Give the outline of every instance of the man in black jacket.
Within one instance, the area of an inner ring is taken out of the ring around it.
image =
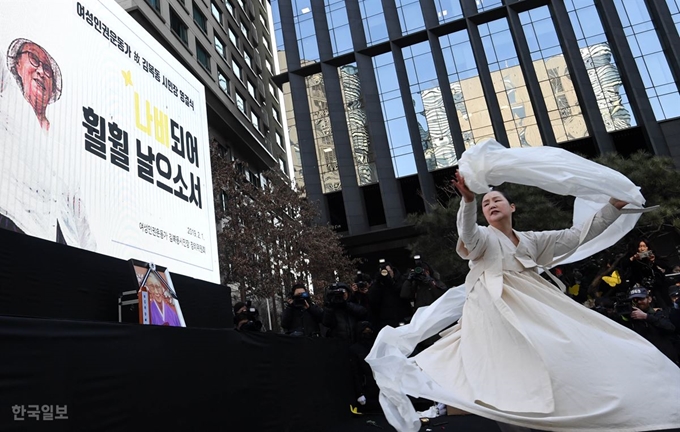
[[[439,274],[432,269],[428,264],[420,260],[420,256],[416,256],[415,267],[409,272],[407,277],[402,286],[401,297],[414,302],[414,308],[417,309],[424,306],[428,306],[432,304],[448,290],[447,286],[439,280]]]
[[[656,310],[650,306],[652,299],[647,289],[636,285],[629,293],[629,298],[633,303],[633,309],[628,321],[623,317],[623,323],[655,346],[675,363],[678,364],[678,355],[673,344],[673,336],[676,328],[663,310]]]
[[[287,305],[282,314],[281,324],[287,334],[294,336],[301,336],[316,337],[320,336],[320,330],[319,325],[323,318],[323,310],[318,306],[313,304],[308,292],[304,284],[298,282],[294,285],[287,301]]]
[[[381,260],[378,272],[368,294],[371,308],[372,321],[375,325],[375,332],[376,334],[385,326],[397,327],[408,322],[413,313],[410,302],[406,299],[401,298],[401,290],[403,282],[403,278],[399,271],[388,262]]]
[[[348,301],[350,293],[350,289],[345,283],[335,283],[326,288],[326,300],[324,305],[323,318],[322,324],[329,329],[327,335],[329,337],[345,340],[351,342],[355,342],[355,333],[356,323],[366,318],[367,314],[367,310],[362,306]]]

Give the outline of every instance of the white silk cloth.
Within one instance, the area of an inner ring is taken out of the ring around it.
[[[472,269],[464,285],[452,289],[430,306],[418,309],[410,324],[397,328],[387,327],[382,330],[366,360],[371,366],[381,391],[380,401],[388,421],[399,431],[418,431],[420,421],[407,395],[435,400],[494,420],[536,429],[558,431],[645,431],[680,427],[680,370],[653,346],[633,332],[571,300],[537,274],[540,267],[549,268],[558,258],[566,262],[597,252],[616,242],[633,227],[639,215],[619,213],[605,202],[612,196],[640,207],[644,202],[638,188],[621,174],[557,148],[506,149],[491,140],[467,151],[460,160],[460,168],[470,188],[478,194],[505,181],[538,186],[555,193],[575,195],[584,203],[575,209],[575,227],[570,230],[542,233],[518,233],[521,243],[516,247],[494,228],[476,227],[474,214],[464,213],[465,205],[459,214],[459,232],[467,219],[481,242],[468,250],[458,249],[463,257],[471,260]],[[419,342],[441,331],[460,319],[460,323],[441,333],[442,339],[415,357],[407,358]]]

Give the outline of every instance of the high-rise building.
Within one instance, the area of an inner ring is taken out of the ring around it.
[[[272,13],[268,0],[116,0],[120,5],[193,74],[205,85],[210,139],[216,139],[227,157],[245,161],[249,167],[246,176],[252,183],[262,182],[260,173],[267,169],[280,169],[287,176],[291,175],[290,151],[287,147],[284,112],[281,102],[283,95],[272,79],[276,72],[274,54]]]
[[[438,196],[438,185],[448,182],[463,151],[488,136],[511,147],[558,146],[590,156],[613,151],[627,155],[639,149],[673,157],[680,167],[680,96],[677,83],[680,77],[680,3],[672,0],[271,0],[279,73],[274,79],[283,89],[288,125],[286,132],[294,152],[293,162],[297,184],[303,184],[308,198],[320,203],[324,219],[338,227],[352,255],[375,258],[401,252],[414,232],[405,219],[408,213],[426,212]]]

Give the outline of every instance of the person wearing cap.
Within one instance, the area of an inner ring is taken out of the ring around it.
[[[655,346],[671,360],[675,363],[680,366],[678,355],[673,343],[673,338],[676,328],[663,310],[655,310],[651,305],[652,299],[648,289],[640,286],[636,286],[629,291],[629,300],[631,300],[633,306],[630,318],[625,317],[621,317],[620,322],[630,328]]]
[[[331,285],[326,288],[326,299],[323,314],[322,323],[328,330],[326,336],[351,342],[354,342],[356,337],[355,331],[357,323],[367,318],[367,309],[358,304],[349,302],[350,287],[344,283],[338,282]]]
[[[294,284],[287,300],[287,304],[282,313],[281,325],[287,335],[296,336],[316,337],[320,336],[320,324],[323,318],[323,310],[313,302],[304,284],[300,282]]]
[[[41,127],[45,130],[49,130],[50,123],[46,115],[47,106],[60,98],[62,87],[62,78],[60,68],[52,56],[38,44],[27,39],[17,38],[10,44],[6,60],[8,69],[15,79],[25,98],[33,109]]]

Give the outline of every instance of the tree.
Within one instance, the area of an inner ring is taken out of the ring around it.
[[[647,201],[646,206],[659,205],[660,209],[643,215],[635,229],[614,248],[620,250],[637,238],[643,237],[654,238],[662,232],[671,230],[680,235],[680,172],[675,169],[672,159],[654,156],[644,153],[636,153],[627,159],[617,154],[609,154],[598,157],[594,161],[619,171],[640,187]],[[456,254],[455,249],[458,238],[456,226],[456,217],[460,201],[451,187],[446,187],[445,191],[450,198],[447,202],[438,202],[431,213],[419,215],[409,215],[409,221],[414,224],[420,235],[408,246],[412,254],[419,254],[439,271],[444,281],[450,286],[462,283],[468,270],[468,264]],[[571,225],[573,206],[573,198],[554,195],[536,188],[512,184],[505,184],[500,188],[509,194],[515,202],[518,209],[514,216],[515,229],[520,230],[545,230],[566,228]],[[485,222],[480,210],[478,216],[480,224]]]
[[[211,155],[218,245],[221,279],[222,284],[238,287],[242,302],[247,298],[270,299],[274,301],[274,315],[277,316],[276,302],[283,306],[283,293],[288,291],[296,279],[308,283],[318,290],[337,280],[348,281],[353,276],[356,263],[346,255],[338,235],[330,226],[317,223],[319,214],[315,205],[289,186],[287,179],[277,171],[269,171],[262,174],[264,181],[248,181],[245,174],[248,166],[240,161],[231,161],[223,156],[218,143],[214,139],[211,143]]]

